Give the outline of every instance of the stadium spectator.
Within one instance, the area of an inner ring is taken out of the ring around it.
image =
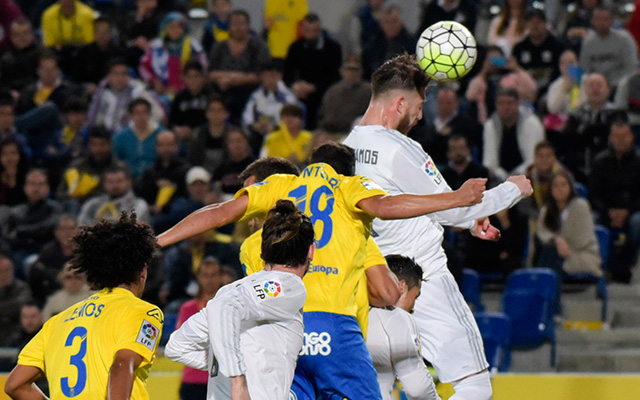
[[[307,129],[315,129],[317,121],[317,113],[323,96],[330,85],[339,80],[339,70],[342,60],[340,45],[323,32],[322,23],[316,14],[310,13],[302,21],[302,38],[294,42],[290,47],[285,61],[284,74],[284,81],[291,88],[298,99],[304,103],[307,112],[306,125]]]
[[[248,165],[255,161],[255,157],[252,154],[248,139],[242,130],[236,127],[229,130],[224,136],[225,157],[222,163],[215,171],[213,175],[214,184],[220,189],[223,194],[230,197],[243,187],[239,179],[239,175],[243,172]]]
[[[477,121],[465,114],[459,113],[459,101],[454,88],[443,86],[438,89],[436,104],[437,114],[433,121],[433,129],[423,129],[421,134],[410,134],[409,136],[420,143],[424,150],[429,152],[433,160],[439,168],[447,164],[447,155],[448,139],[454,135],[461,135],[465,137],[467,142],[471,149],[478,157],[482,147],[482,127]]]
[[[516,67],[518,63],[509,63],[500,47],[496,46],[488,46],[481,71],[471,80],[465,94],[466,99],[471,102],[472,110],[472,115],[475,116],[480,123],[485,123],[488,117],[494,113],[495,109],[496,95],[502,78],[511,72],[511,69]]]
[[[185,85],[184,89],[180,90],[172,100],[168,119],[169,127],[175,132],[180,143],[184,142],[188,143],[192,136],[192,130],[202,125],[207,122],[206,115],[206,111],[207,101],[212,92],[207,85],[205,72],[205,68],[198,61],[192,60],[183,65],[183,80]],[[181,145],[181,155],[186,152],[186,147],[184,150]]]
[[[33,254],[37,254],[46,243],[53,239],[53,230],[62,211],[62,206],[56,201],[49,199],[50,189],[46,170],[33,169],[27,173],[24,186],[26,202],[15,206],[11,210],[3,226],[3,233],[6,240],[10,243],[17,269],[18,276],[24,279],[27,275],[26,266],[21,265],[26,257]]]
[[[381,10],[385,3],[385,0],[367,0],[366,4],[362,6],[358,9],[350,22],[349,31],[349,47],[347,55],[361,58],[362,54],[362,49],[368,46],[370,41],[374,38],[381,32],[380,23]]]
[[[5,140],[13,140],[19,143],[21,149],[29,158],[31,154],[31,150],[28,145],[25,137],[21,133],[17,131],[15,124],[16,120],[15,113],[15,108],[13,98],[9,92],[4,91],[0,91],[0,141]]]
[[[487,41],[488,45],[494,45],[500,47],[506,57],[510,56],[514,45],[524,39],[526,31],[524,16],[527,3],[525,0],[506,0],[500,14],[492,19],[489,29]]]
[[[25,18],[18,18],[11,23],[10,34],[10,38],[11,44],[4,53],[0,59],[0,85],[13,91],[20,92],[28,85],[36,82],[38,78],[37,73],[37,66],[43,50],[42,46],[36,42],[30,22]]]
[[[614,255],[615,262],[610,262],[610,269],[615,280],[628,282],[631,277],[631,269],[637,257],[640,246],[640,184],[640,152],[633,146],[633,135],[628,124],[616,120],[611,126],[609,137],[609,148],[598,154],[594,161],[590,178],[589,195],[593,208],[597,215],[596,221],[614,231],[614,235],[618,237],[616,247],[621,247],[619,256]],[[625,240],[620,240],[620,232],[627,236]]]
[[[19,324],[20,312],[21,306],[31,300],[31,293],[27,284],[22,281],[15,278],[15,274],[14,265],[11,259],[4,255],[0,255],[0,346],[6,345],[10,335],[15,331]]]
[[[192,237],[168,249],[165,253],[165,285],[169,290],[168,300],[185,299],[196,294],[194,289],[195,273],[202,260],[209,256],[219,259],[220,264],[231,267],[237,276],[241,276],[241,267],[239,261],[239,246],[231,242],[229,236],[218,234],[214,231],[208,231]],[[219,239],[226,238],[224,242]]]
[[[525,172],[526,167],[533,162],[535,145],[545,138],[545,132],[541,121],[530,109],[519,105],[519,97],[515,89],[501,89],[496,99],[496,112],[485,122],[483,132],[483,164],[498,177],[503,179],[512,174],[521,174]]]
[[[265,139],[261,154],[262,157],[280,157],[285,158],[294,163],[300,165],[306,163],[311,153],[311,147],[313,136],[311,132],[303,129],[303,112],[300,106],[290,104],[283,107],[281,113],[281,120],[279,129],[269,134]]]
[[[134,184],[134,192],[149,204],[152,216],[168,211],[173,201],[177,198],[186,195],[185,176],[189,166],[182,158],[178,157],[178,144],[176,136],[172,131],[163,131],[158,135],[155,146],[158,157],[154,164],[143,172]]]
[[[553,146],[548,140],[544,140],[535,145],[534,158],[533,163],[527,167],[526,176],[531,182],[534,190],[533,195],[529,198],[523,199],[519,205],[520,209],[526,213],[532,221],[536,221],[540,210],[548,197],[552,175],[566,169],[558,160]]]
[[[29,271],[29,284],[35,300],[40,307],[44,306],[47,298],[57,290],[61,288],[58,276],[73,255],[74,245],[71,239],[76,231],[77,225],[75,218],[69,214],[64,214],[59,217],[54,229],[54,239],[45,244],[40,251],[37,259]]]
[[[636,144],[640,146],[640,71],[636,70],[634,74],[626,76],[621,79],[615,92],[614,106],[617,109],[625,111],[627,115],[629,124],[631,125],[636,137]]]
[[[147,90],[142,82],[130,77],[126,62],[122,59],[113,59],[109,66],[109,71],[105,79],[101,81],[92,97],[87,118],[88,126],[103,126],[113,134],[125,128],[130,122],[129,114],[127,108],[132,99],[145,98],[152,105],[152,120],[158,123],[162,122],[165,114],[163,108]]]
[[[75,61],[75,69],[71,72],[76,81],[86,84],[91,84],[89,91],[95,90],[95,85],[99,84],[108,73],[112,60],[123,57],[124,55],[122,47],[117,43],[113,30],[112,22],[105,17],[99,17],[94,22],[95,40],[79,49]]]
[[[472,149],[466,136],[460,133],[452,133],[446,138],[447,142],[446,156],[448,161],[442,171],[442,176],[454,191],[461,187],[463,183],[469,179],[476,178],[490,178],[489,170],[482,165],[474,161],[472,155]]]
[[[318,115],[318,126],[322,129],[333,134],[346,135],[349,131],[355,119],[363,115],[368,105],[371,94],[371,87],[370,83],[363,80],[362,66],[355,58],[348,58],[343,63],[340,70],[341,80],[333,84],[327,91],[323,97],[320,109]]]
[[[94,24],[95,16],[94,11],[88,6],[77,0],[58,0],[58,2],[47,8],[42,15],[41,23],[43,40],[43,45],[60,50],[66,46],[79,46],[91,43],[94,39]]]
[[[613,22],[613,13],[611,9],[601,6],[594,8],[591,24],[592,28],[584,39],[580,53],[580,65],[586,73],[598,73],[603,75],[611,87],[615,89],[622,77],[635,73],[638,65],[637,46],[630,34],[625,29],[612,29]]]
[[[81,208],[78,218],[78,226],[91,225],[103,219],[108,220],[117,220],[123,211],[127,212],[134,210],[139,221],[146,222],[150,221],[149,206],[143,199],[136,197],[132,189],[131,177],[127,169],[116,166],[105,171],[103,175],[103,184],[105,193],[88,199]]]
[[[560,55],[559,64],[559,68],[561,75],[552,82],[549,87],[546,98],[546,107],[548,112],[566,118],[568,114],[579,106],[581,96],[580,89],[580,85],[582,77],[578,62],[577,55],[571,50],[567,50]],[[549,127],[555,130],[562,128],[562,123]]]
[[[198,291],[194,299],[188,301],[181,305],[179,310],[177,322],[175,328],[179,329],[182,324],[190,317],[205,307],[208,302],[215,296],[222,284],[222,269],[218,260],[213,257],[206,257],[202,261],[195,274],[198,285]],[[186,366],[182,372],[182,377],[180,387],[180,400],[206,400],[207,384],[209,376],[208,372]]]
[[[567,171],[562,170],[553,174],[550,180],[550,190],[547,194],[545,204],[541,209],[536,231],[537,247],[536,245],[537,257],[536,266],[550,268],[556,271],[560,276],[564,273],[587,273],[597,276],[602,276],[600,253],[590,206],[588,202],[576,194],[571,176]]]
[[[140,62],[139,74],[159,95],[167,95],[171,98],[184,87],[183,76],[183,66],[191,59],[196,60],[206,67],[206,56],[199,42],[189,35],[189,26],[187,18],[183,14],[176,12],[170,12],[162,21],[159,28],[159,37],[149,43],[149,47]]]
[[[556,146],[560,160],[574,175],[579,182],[585,183],[592,169],[591,165],[596,154],[607,147],[607,137],[612,121],[617,118],[625,118],[620,111],[615,109],[614,104],[609,101],[611,90],[604,76],[598,73],[594,73],[584,77],[585,102],[571,113],[565,128]]]
[[[424,3],[421,7],[421,15],[419,27],[416,33],[416,39],[419,40],[421,34],[425,29],[439,21],[455,21],[460,23],[466,27],[471,32],[475,31],[478,14],[477,2],[469,0],[442,0],[440,1],[432,1],[428,3]]]
[[[578,0],[573,3],[573,9],[569,8],[569,12],[564,21],[564,30],[565,39],[574,51],[579,52],[582,42],[587,35],[591,26],[592,17],[595,8],[604,2],[601,0]]]
[[[11,31],[12,22],[24,16],[19,6],[13,0],[0,0],[0,32],[2,33],[0,36],[0,56],[10,47],[11,43],[10,37],[7,33]]]
[[[211,173],[219,166],[223,159],[224,155],[224,136],[229,128],[228,120],[229,116],[229,112],[224,101],[218,96],[214,96],[208,99],[207,104],[206,113],[207,123],[201,126],[195,130],[190,142],[187,154],[187,161],[192,165],[201,166]]]
[[[362,62],[364,70],[364,75],[368,80],[374,71],[387,60],[401,54],[414,51],[416,43],[414,38],[405,27],[400,8],[394,5],[384,6],[381,12],[380,25],[381,30],[363,50],[362,57]]]
[[[250,95],[260,83],[258,76],[260,66],[269,61],[271,57],[267,46],[258,38],[251,35],[249,14],[243,10],[235,10],[230,14],[229,31],[229,39],[214,44],[209,55],[209,79],[221,91],[230,111],[231,121],[235,123],[240,121],[242,111]]]
[[[0,141],[0,205],[7,206],[13,206],[26,201],[26,199],[23,188],[27,171],[29,167],[29,162],[24,152],[21,148],[20,143],[11,138]]]
[[[137,70],[140,59],[149,48],[150,42],[157,37],[159,26],[164,14],[158,7],[158,0],[135,0],[136,9],[128,14],[121,21],[118,26],[118,30],[120,34],[120,38],[126,46],[126,62],[129,67]]]
[[[284,59],[287,55],[289,47],[293,42],[299,38],[299,33],[300,23],[309,11],[307,0],[265,0],[264,27],[267,33],[267,43],[272,57],[279,59]]]
[[[71,211],[79,211],[80,204],[89,198],[102,194],[103,190],[102,179],[103,173],[110,168],[118,166],[122,168],[126,168],[126,164],[118,160],[112,155],[111,148],[111,134],[103,127],[97,126],[91,128],[88,135],[87,144],[87,154],[74,160],[69,167],[63,174],[63,178],[58,186],[56,198],[65,203],[65,208]]]
[[[37,304],[33,302],[26,302],[20,308],[20,321],[18,330],[10,336],[7,342],[7,347],[11,347],[21,349],[36,335],[41,328],[44,322],[43,314]]]
[[[187,195],[177,198],[171,205],[168,212],[165,214],[156,215],[153,220],[153,227],[155,232],[163,232],[171,227],[188,215],[209,203],[208,199],[211,195],[211,185],[210,187],[211,175],[203,168],[195,165],[188,170],[185,178]]]
[[[564,48],[563,44],[551,33],[547,27],[546,17],[544,11],[536,8],[531,8],[526,11],[524,18],[527,33],[523,40],[517,43],[513,48],[513,55],[520,66],[535,79],[538,91],[538,96],[545,93],[548,86],[560,74],[559,67],[559,60]]]
[[[250,138],[251,146],[254,152],[258,153],[262,145],[265,136],[277,128],[280,122],[280,114],[282,107],[286,104],[294,104],[299,103],[293,92],[283,83],[282,64],[278,59],[261,66],[259,76],[261,84],[250,96],[244,109],[242,117],[242,125],[245,130],[250,133]]]
[[[151,105],[145,98],[136,98],[129,103],[128,110],[131,121],[129,125],[114,135],[113,140],[113,154],[120,160],[126,163],[129,167],[133,176],[136,177],[153,164],[157,158],[155,148],[155,144],[157,136],[163,129],[155,123],[151,121]]]
[[[76,274],[65,265],[58,275],[58,280],[62,287],[50,296],[48,298],[42,310],[42,315],[45,321],[75,304],[80,302],[88,297],[92,293],[88,288],[85,275],[81,274]]]
[[[204,27],[203,34],[201,42],[205,52],[209,54],[213,44],[229,39],[229,18],[231,11],[231,0],[213,0],[211,3],[211,12],[208,20]]]

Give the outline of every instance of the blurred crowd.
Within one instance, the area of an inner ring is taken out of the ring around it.
[[[637,46],[640,35],[640,11],[631,4],[599,0],[531,2],[516,0],[492,3],[469,0],[431,0],[412,10],[402,10],[402,3],[380,0],[359,1],[348,19],[348,35],[337,40],[305,0],[265,0],[263,30],[252,32],[249,12],[236,7],[231,0],[212,0],[207,4],[177,0],[38,0],[0,0],[0,346],[22,347],[46,319],[90,294],[82,276],[71,275],[65,267],[74,252],[71,238],[76,227],[119,216],[121,211],[132,209],[159,234],[204,205],[229,199],[242,185],[237,176],[258,157],[279,156],[303,167],[313,147],[329,140],[342,140],[366,109],[372,92],[368,81],[376,68],[395,55],[413,51],[423,29],[440,20],[457,20],[475,32],[479,45],[476,67],[461,81],[429,86],[423,120],[408,134],[426,149],[453,190],[472,177],[488,177],[493,185],[513,174],[527,174],[535,188],[534,197],[512,209],[491,217],[493,224],[502,230],[503,239],[495,244],[477,240],[468,233],[451,228],[445,244],[452,272],[467,268],[503,276],[524,266],[548,266],[564,274],[586,273],[628,283],[640,248],[640,75]],[[198,236],[158,252],[144,297],[184,320],[183,301],[196,311],[224,284],[244,275],[238,259],[239,245],[251,230],[243,223]],[[608,227],[614,239],[608,271],[603,271],[594,225]],[[201,35],[193,36],[193,22],[188,17],[191,7],[207,7],[209,15]],[[402,19],[407,11],[422,15],[416,32],[409,31]]]

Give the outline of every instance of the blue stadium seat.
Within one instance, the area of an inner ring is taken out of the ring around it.
[[[558,295],[558,277],[553,270],[546,268],[532,268],[513,272],[508,278],[502,300],[502,311],[510,318],[511,324],[510,341],[512,348],[529,349],[538,347],[546,342],[551,342],[551,365],[555,367],[555,355],[556,351],[554,318],[559,300]]]
[[[496,369],[501,372],[508,372],[511,360],[510,343],[510,337],[511,325],[509,317],[505,314],[501,312],[478,312],[474,314],[483,340],[485,353],[490,366],[490,370]]]
[[[165,346],[168,341],[171,334],[175,331],[178,318],[178,314],[176,313],[164,312],[164,319],[163,330],[160,342],[160,346]]]
[[[470,304],[472,311],[477,312],[484,311],[484,306],[482,305],[480,287],[481,287],[480,276],[476,271],[465,267],[462,272],[462,279],[460,287],[461,292],[466,301]]]
[[[596,225],[595,228],[596,236],[598,240],[599,244],[600,252],[602,260],[602,267],[605,272],[608,268],[608,264],[611,251],[611,233],[608,228],[602,225]]]
[[[588,199],[588,188],[584,185],[578,182],[575,182],[574,185],[575,192],[581,197],[586,199],[587,197]]]

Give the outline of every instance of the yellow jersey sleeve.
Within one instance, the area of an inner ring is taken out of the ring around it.
[[[369,302],[367,280],[366,274],[363,274],[358,284],[356,296],[357,309],[356,318],[361,329],[364,337],[366,340],[368,326]],[[382,254],[380,249],[371,236],[369,236],[366,246],[366,258],[364,264],[365,271],[369,268],[376,265],[386,265],[386,261]]]
[[[47,321],[42,328],[27,344],[21,351],[18,358],[18,365],[30,366],[38,368],[44,372],[45,372],[45,341],[50,335],[51,327],[53,323],[59,316],[54,316]]]
[[[261,257],[261,242],[262,228],[251,235],[242,243],[240,251],[240,260],[243,268],[246,275],[250,275],[264,269],[264,261]]]
[[[373,266],[378,265],[387,265],[386,259],[383,256],[379,247],[370,235],[367,240],[366,249],[366,257],[364,265],[365,270]]]
[[[144,360],[139,367],[140,368],[150,364],[160,341],[164,319],[162,310],[145,302],[136,305],[118,328],[116,339],[116,352],[120,350],[127,349],[133,351],[142,356]]]
[[[346,205],[352,212],[363,212],[357,205],[358,202],[365,199],[377,196],[383,196],[388,194],[382,188],[370,179],[360,176],[354,176],[345,179],[342,185],[342,190]]]
[[[281,174],[283,175],[273,175],[267,178],[263,181],[241,189],[234,195],[235,199],[245,195],[249,196],[249,202],[246,210],[241,220],[249,220],[255,218],[259,218],[264,219],[266,215],[279,199],[286,198],[291,184],[297,177],[294,175]]]

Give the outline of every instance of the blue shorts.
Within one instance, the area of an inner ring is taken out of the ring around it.
[[[305,330],[303,347],[298,360],[292,387],[293,399],[302,400],[314,400],[318,399],[327,400],[359,400],[363,399],[372,400],[382,399],[376,373],[359,326],[355,318],[351,316],[322,312],[304,312],[304,319]]]

